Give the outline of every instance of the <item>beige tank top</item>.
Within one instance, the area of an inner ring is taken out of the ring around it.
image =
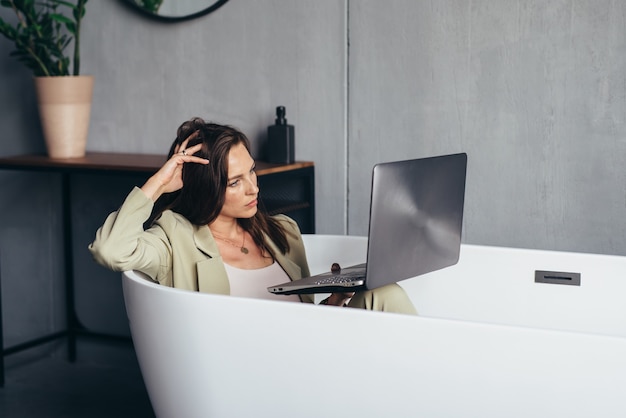
[[[300,302],[298,295],[276,295],[267,291],[267,287],[286,282],[290,280],[289,277],[276,261],[269,266],[258,269],[241,269],[225,264],[225,266],[229,279],[231,296],[265,299]]]

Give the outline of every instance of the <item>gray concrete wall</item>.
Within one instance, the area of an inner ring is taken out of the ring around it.
[[[235,125],[248,133],[258,152],[277,105],[286,105],[288,121],[296,127],[296,158],[316,162],[317,222],[319,233],[366,234],[371,167],[376,162],[466,151],[469,157],[464,239],[468,243],[620,254],[626,254],[626,174],[621,163],[625,151],[626,41],[626,3],[616,0],[448,0],[338,1],[232,0],[213,14],[188,22],[169,24],[150,20],[129,10],[118,0],[88,2],[83,34],[83,73],[96,75],[96,84],[88,149],[94,151],[165,153],[180,122],[194,116]],[[0,268],[6,344],[11,344],[63,322],[63,297],[58,291],[63,275],[60,253],[59,177],[3,171],[0,175]],[[118,276],[91,263],[85,248],[105,214],[116,208],[129,188],[143,179],[113,179],[85,176],[73,182],[78,229],[75,235],[79,312],[83,321],[92,328],[113,332],[126,330]],[[0,142],[0,156],[44,151],[30,74],[9,56],[10,44],[0,39]]]
[[[368,191],[362,186],[374,162],[464,151],[469,154],[464,239],[468,243],[617,254],[626,254],[626,171],[623,166],[626,149],[625,103],[626,67],[626,2],[605,0],[545,1],[480,0],[436,1],[393,0],[388,2],[350,1],[349,117],[349,232],[360,234],[366,233]]]

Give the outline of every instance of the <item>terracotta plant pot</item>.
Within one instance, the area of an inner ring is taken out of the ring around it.
[[[85,153],[89,126],[94,80],[94,76],[57,76],[53,77],[35,77],[35,85],[37,94],[39,113],[49,158],[72,158],[83,157]]]

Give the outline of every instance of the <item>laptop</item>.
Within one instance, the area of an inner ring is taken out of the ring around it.
[[[464,203],[467,157],[465,153],[375,164],[372,175],[367,257],[366,263],[268,287],[268,291],[275,294],[299,294],[351,292],[376,288],[454,265],[459,261]],[[335,260],[329,260],[329,265]]]

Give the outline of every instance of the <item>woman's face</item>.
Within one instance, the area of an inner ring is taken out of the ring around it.
[[[257,200],[259,190],[257,186],[257,177],[255,171],[255,162],[244,145],[240,143],[231,148],[228,154],[228,179],[225,194],[225,201],[219,216],[234,218],[251,218],[257,213]]]

